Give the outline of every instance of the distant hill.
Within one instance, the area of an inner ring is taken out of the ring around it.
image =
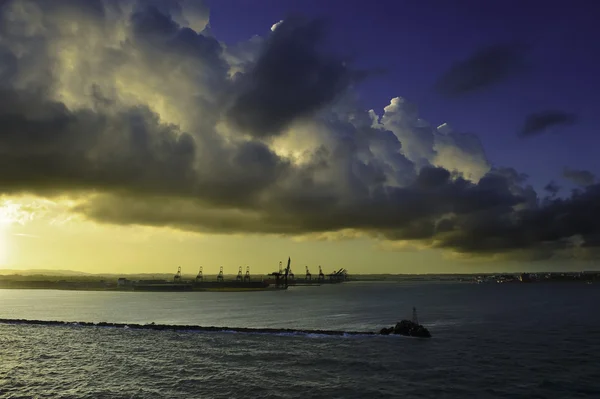
[[[116,279],[120,277],[124,277],[132,280],[149,279],[157,279],[172,280],[174,273],[90,273],[78,271],[62,269],[0,269],[0,276],[21,276],[25,278],[37,278],[45,276],[54,278],[59,277],[69,278],[98,279]],[[469,278],[469,274],[349,274],[350,280],[361,281],[396,281],[419,280],[454,280],[462,278]],[[251,276],[257,278],[266,278],[268,273],[251,273]],[[216,273],[205,273],[204,278],[211,280],[216,279]],[[195,274],[183,274],[184,279],[191,279],[195,278]],[[225,279],[234,279],[236,274],[224,274]],[[304,274],[297,274],[296,279],[304,279]]]
[[[75,278],[79,277],[85,279],[101,279],[106,278],[111,279],[121,277],[125,277],[132,280],[145,279],[160,279],[171,280],[175,273],[90,273],[78,271],[62,269],[4,269],[0,268],[0,276],[21,276],[29,278],[36,276]],[[498,272],[496,273],[469,273],[424,274],[357,274],[349,273],[349,279],[356,281],[391,281],[430,280],[447,281],[465,279],[470,279],[476,276],[484,276],[510,274],[519,274],[517,273]],[[251,273],[252,277],[262,278],[267,277],[267,273]],[[204,277],[211,280],[216,278],[216,273],[205,273]],[[183,274],[184,278],[189,279],[194,278],[196,274]],[[235,278],[236,274],[231,274],[227,273],[224,278],[229,279]],[[296,274],[296,279],[304,279],[304,274]]]
[[[0,269],[0,275],[21,275],[25,276],[34,275],[59,276],[88,276],[92,275],[91,273],[69,270],[38,269]]]
[[[131,279],[172,279],[175,273],[90,273],[78,271],[62,269],[4,269],[0,268],[0,276],[14,276],[16,275],[25,276],[72,277],[111,277],[109,278],[125,277]],[[217,273],[211,274],[205,273],[205,276],[211,278],[216,278]],[[188,278],[194,278],[196,274],[183,274],[183,277]],[[236,274],[225,274],[225,278],[235,278]],[[257,273],[252,276],[263,276],[267,273]]]
[[[0,275],[16,275],[29,276],[34,275],[57,276],[108,276],[113,277],[117,276],[146,279],[151,278],[165,278],[169,279],[173,277],[174,273],[102,273],[90,273],[78,271],[62,269],[0,269]],[[450,273],[446,274],[358,274],[350,273],[350,278],[357,278],[361,280],[386,280],[436,278],[452,278],[472,276],[475,274],[480,275],[488,275],[493,273],[454,274]],[[265,276],[269,273],[251,273],[251,275],[260,276]],[[195,277],[195,274],[184,273],[184,277]],[[234,277],[237,275],[232,273],[227,273],[224,277]],[[205,276],[216,276],[216,273],[205,273]],[[304,278],[304,274],[296,274],[296,278]]]

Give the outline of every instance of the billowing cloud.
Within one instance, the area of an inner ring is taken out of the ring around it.
[[[594,184],[596,179],[594,174],[587,170],[583,170],[571,169],[566,166],[563,170],[563,177],[568,180],[569,180],[578,185],[583,186],[588,186]]]
[[[267,39],[255,64],[249,72],[238,74],[236,81],[239,90],[227,115],[236,127],[257,137],[273,136],[279,133],[297,118],[309,116],[314,112],[331,102],[362,75],[349,69],[341,59],[330,55],[319,47],[323,40],[325,27],[322,21],[307,21],[300,19],[291,19],[279,23]]]
[[[430,165],[440,166],[452,171],[463,173],[469,180],[477,181],[490,170],[490,166],[480,141],[476,135],[456,132],[447,124],[443,124],[436,128],[432,128],[429,123],[418,117],[417,107],[403,98],[398,97],[391,100],[390,104],[384,108],[384,112],[380,122],[376,119],[376,123],[379,128],[391,131],[402,144],[402,153],[419,168]]]
[[[554,181],[550,181],[545,187],[544,185],[544,190],[552,197],[556,196],[560,190],[560,186],[555,182]]]
[[[531,114],[526,117],[524,124],[520,132],[520,136],[529,136],[542,133],[548,128],[553,126],[568,125],[573,125],[576,121],[576,116],[573,114],[558,110],[549,110]]]
[[[436,91],[445,96],[450,97],[456,97],[480,90],[503,81],[519,71],[524,66],[527,47],[522,44],[516,43],[507,43],[505,44],[497,44],[480,49],[469,57],[456,63],[439,78],[435,85]]]
[[[597,218],[600,187],[591,185],[569,197],[540,201],[524,175],[510,168],[492,168],[476,135],[454,131],[446,123],[436,128],[419,117],[417,107],[401,97],[394,98],[379,116],[375,110],[366,111],[353,99],[352,84],[365,75],[350,69],[338,56],[323,50],[323,23],[296,19],[282,21],[265,37],[227,47],[209,32],[207,11],[198,1],[73,1],[13,0],[2,3],[0,31],[0,194],[71,198],[69,212],[102,223],[169,227],[194,232],[272,234],[295,236],[366,236],[393,243],[415,243],[422,247],[441,248],[469,255],[526,254],[536,259],[564,254],[587,254],[597,246],[600,222]]]

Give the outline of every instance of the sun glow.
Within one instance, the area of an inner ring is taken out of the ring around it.
[[[18,218],[16,217],[20,207],[20,204],[15,203],[9,200],[6,201],[0,202],[0,228],[4,230],[11,224],[17,222]]]
[[[7,235],[4,230],[4,228],[0,226],[0,267],[1,267],[5,266],[8,259],[8,250],[7,239]]]
[[[0,209],[0,267],[5,266],[8,260],[8,227],[10,224],[12,222],[3,206]]]

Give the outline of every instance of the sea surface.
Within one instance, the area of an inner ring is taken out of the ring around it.
[[[0,318],[100,322],[176,324],[235,327],[262,327],[375,331],[411,316],[412,307],[417,306],[420,320],[434,335],[430,340],[397,336],[324,336],[316,334],[275,334],[138,330],[103,327],[23,325],[0,324],[0,398],[416,398],[600,398],[600,285],[573,283],[511,284],[484,284],[417,282],[379,283],[350,282],[339,285],[315,287],[290,287],[288,291],[233,293],[166,293],[35,290],[0,290]]]

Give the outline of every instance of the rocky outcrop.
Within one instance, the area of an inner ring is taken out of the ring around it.
[[[380,330],[380,335],[388,335],[392,334],[408,336],[417,337],[428,338],[432,337],[430,333],[423,325],[417,324],[412,321],[408,320],[402,320],[392,327],[388,328],[384,328]]]

